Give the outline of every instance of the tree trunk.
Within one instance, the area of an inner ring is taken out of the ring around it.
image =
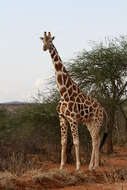
[[[111,154],[113,151],[112,135],[114,125],[115,117],[115,111],[114,110],[110,110],[109,114],[111,115],[109,115],[110,117],[108,125],[108,134],[106,142],[106,152],[107,154]]]
[[[113,148],[112,137],[112,130],[108,130],[108,133],[106,145],[106,152],[107,154],[111,154],[113,152]],[[111,128],[111,125],[110,126]]]
[[[127,134],[127,115],[125,111],[122,106],[121,104],[120,106],[120,110],[125,120],[125,128]]]

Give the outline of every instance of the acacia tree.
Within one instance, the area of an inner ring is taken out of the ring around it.
[[[96,97],[104,106],[107,111],[110,120],[109,122],[108,129],[107,148],[107,152],[110,153],[113,151],[112,138],[112,133],[114,125],[115,118],[115,114],[116,110],[120,109],[124,115],[126,114],[122,108],[122,104],[127,100],[127,36],[122,36],[119,38],[115,38],[106,42],[106,44],[102,43],[103,42],[94,44],[90,51],[83,50],[76,58],[67,63],[69,72],[73,78],[78,84],[81,89],[92,96]]]

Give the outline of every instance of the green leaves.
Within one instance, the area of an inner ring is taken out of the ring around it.
[[[97,43],[92,47],[90,51],[83,50],[77,57],[68,63],[68,68],[69,72],[73,78],[78,84],[86,93],[93,94],[99,98],[107,101],[106,99],[108,99],[110,103],[116,101],[114,102],[119,104],[122,98],[123,99],[124,98],[127,92],[127,88],[126,87],[124,88],[125,84],[127,80],[127,36],[120,36],[120,38],[108,39],[105,44],[101,42],[102,43]]]

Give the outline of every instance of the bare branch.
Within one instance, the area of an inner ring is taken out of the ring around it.
[[[122,96],[122,95],[124,91],[127,86],[127,80],[126,82],[121,90],[118,95],[119,97]]]
[[[127,98],[125,99],[118,104],[121,105],[127,101]]]
[[[126,120],[127,120],[127,116],[122,106],[120,104],[120,110],[123,115],[123,116],[125,119]]]

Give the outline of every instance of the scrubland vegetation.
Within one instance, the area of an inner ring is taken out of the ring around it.
[[[51,169],[49,163],[59,164],[60,160],[61,143],[60,140],[60,129],[58,117],[56,110],[57,103],[59,100],[59,96],[56,90],[52,89],[51,94],[40,103],[38,95],[34,100],[37,100],[30,104],[25,104],[21,106],[11,106],[1,105],[0,108],[0,181],[1,189],[49,189],[92,183],[109,183],[122,182],[127,180],[127,168],[117,168],[106,171],[91,174],[88,172],[78,172],[78,173],[66,170],[62,172],[56,169]],[[118,39],[114,39],[110,41],[105,45],[101,43],[97,44],[89,51],[84,51],[73,60],[67,63],[65,63],[70,74],[84,92],[98,99],[105,108],[109,116],[108,131],[109,135],[106,143],[102,151],[105,156],[102,156],[101,166],[104,166],[109,163],[105,161],[104,157],[108,154],[114,155],[114,148],[122,146],[126,151],[127,145],[127,41],[126,36]],[[85,126],[79,126],[80,150],[81,161],[82,165],[86,165],[89,161],[91,152],[91,138],[87,129]],[[69,129],[68,133],[67,160],[69,164],[73,163],[75,159],[71,134]],[[54,83],[54,79],[51,79],[51,83]],[[105,126],[102,127],[101,135]],[[44,92],[41,92],[42,97]]]

